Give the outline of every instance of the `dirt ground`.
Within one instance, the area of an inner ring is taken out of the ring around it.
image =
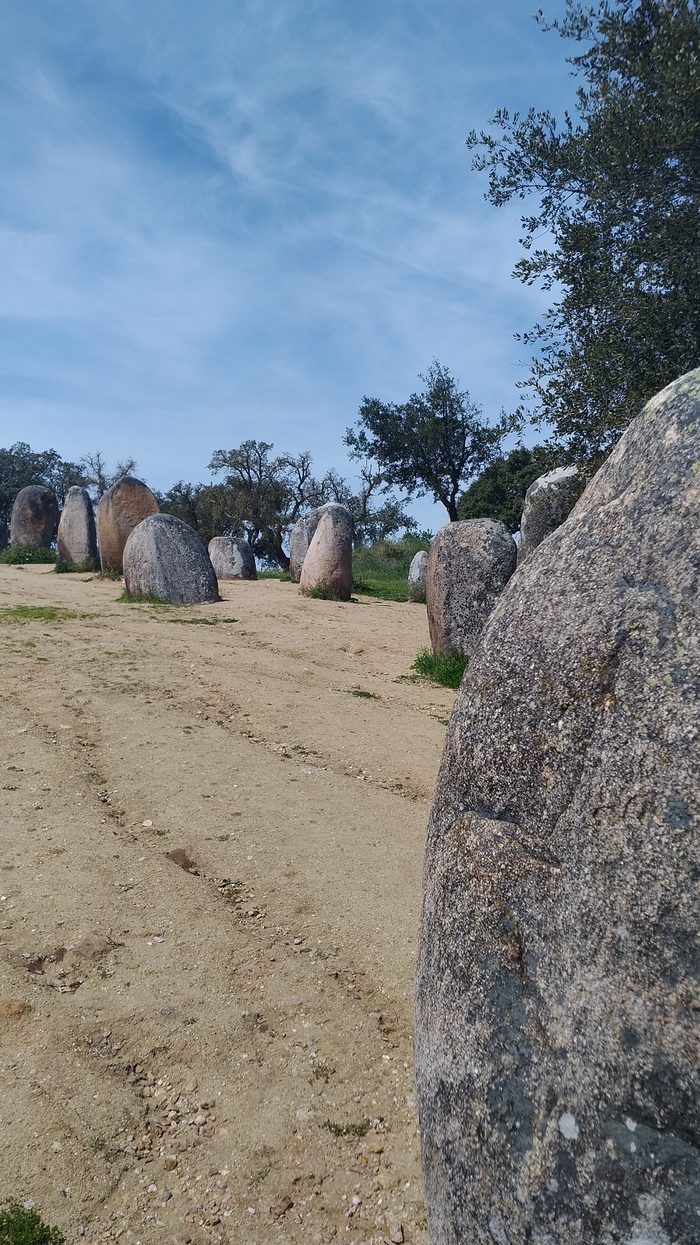
[[[222,603],[181,609],[119,603],[120,584],[85,575],[56,575],[51,566],[0,567],[1,720],[0,1008],[0,1196],[29,1200],[73,1242],[331,1242],[427,1242],[419,1162],[412,1056],[412,987],[424,834],[452,693],[406,677],[415,654],[428,641],[425,607],[365,599],[345,605],[304,599],[289,582],[222,583]],[[74,617],[20,620],[6,611],[17,605],[58,605]]]

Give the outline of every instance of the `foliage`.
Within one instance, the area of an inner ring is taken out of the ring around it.
[[[173,603],[153,593],[133,594],[125,589],[117,599],[118,602],[132,604],[146,604],[158,606],[172,606]]]
[[[337,1137],[365,1137],[371,1126],[371,1121],[366,1120],[359,1124],[353,1124],[341,1125],[328,1119],[323,1122],[322,1127],[328,1130],[333,1135]]]
[[[95,571],[100,563],[90,560],[80,563],[57,557],[54,569],[56,573],[82,573]]]
[[[324,582],[319,582],[304,593],[308,598],[330,601],[339,601],[341,599],[335,591]]]
[[[61,505],[69,486],[83,482],[79,466],[62,460],[59,454],[53,449],[35,453],[27,443],[17,442],[9,448],[0,449],[0,523],[9,526],[14,499],[21,489],[32,484],[44,485],[53,489]]]
[[[65,1237],[57,1227],[46,1225],[35,1210],[31,1207],[12,1200],[5,1204],[4,1208],[0,1209],[0,1245],[64,1245]]]
[[[468,657],[460,653],[455,653],[449,656],[443,655],[434,656],[429,649],[422,649],[412,664],[412,668],[421,676],[429,679],[438,684],[455,690],[459,688],[464,673],[468,664]]]
[[[505,456],[498,457],[469,487],[458,499],[458,516],[460,520],[488,518],[503,522],[512,533],[518,530],[527,489],[540,476],[552,468],[551,454],[543,447],[538,446],[533,449],[518,447]]]
[[[50,564],[56,562],[56,552],[43,546],[30,546],[26,547],[16,546],[4,549],[0,555],[0,563],[13,565],[22,564]]]
[[[419,496],[430,494],[446,507],[451,522],[457,518],[457,497],[461,486],[487,465],[495,454],[500,432],[484,424],[481,419],[481,408],[470,400],[468,393],[459,391],[457,383],[445,366],[434,360],[425,376],[420,377],[427,387],[421,394],[414,393],[405,404],[386,403],[365,397],[360,408],[360,418],[356,427],[347,430],[344,440],[349,449],[351,458],[376,463],[378,475],[387,487],[392,485]]]
[[[88,453],[81,458],[79,466],[83,474],[83,478],[80,482],[91,491],[92,498],[96,501],[119,479],[125,476],[132,476],[137,469],[137,461],[131,456],[118,461],[114,470],[110,472],[107,468],[106,460],[101,452],[98,450],[93,453]]]
[[[468,147],[478,150],[473,167],[489,171],[488,199],[496,206],[533,194],[539,202],[524,219],[523,255],[513,274],[527,285],[541,282],[543,290],[562,292],[541,321],[519,339],[536,348],[529,379],[520,383],[534,411],[523,404],[518,415],[553,424],[559,459],[595,467],[648,398],[680,374],[697,365],[700,355],[700,20],[696,0],[600,0],[590,5],[568,0],[565,19],[542,27],[589,46],[568,60],[579,79],[575,120],[566,113],[560,126],[549,112],[531,109],[525,117],[500,109],[491,121],[498,133],[469,134]],[[544,234],[549,243],[536,245]]]
[[[432,532],[407,533],[398,541],[381,540],[368,548],[356,548],[353,557],[353,591],[381,599],[403,602],[408,601],[408,571],[415,553],[422,549],[428,549],[432,538]]]

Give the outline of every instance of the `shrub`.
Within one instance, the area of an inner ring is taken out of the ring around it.
[[[0,553],[0,563],[5,564],[55,563],[57,558],[56,551],[42,546],[24,547],[18,546],[7,548]]]
[[[65,1237],[57,1227],[46,1225],[29,1203],[22,1204],[11,1199],[0,1212],[0,1245],[65,1245]]]
[[[306,591],[304,595],[310,598],[331,601],[336,601],[340,600],[339,596],[325,583],[321,582]]]
[[[435,657],[429,649],[422,649],[412,664],[412,668],[423,677],[427,678],[438,684],[455,690],[459,688],[460,683],[468,663],[468,656],[458,652],[448,656],[441,654]]]

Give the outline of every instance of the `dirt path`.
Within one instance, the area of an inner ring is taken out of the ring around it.
[[[330,1242],[427,1241],[419,1166],[412,1065],[411,996],[424,831],[452,693],[402,679],[428,635],[424,607],[369,601],[345,606],[301,599],[295,586],[272,581],[221,585],[224,601],[214,606],[177,609],[119,604],[120,584],[86,576],[57,576],[50,567],[0,567],[0,611],[19,605],[58,605],[76,616],[52,621],[0,614],[1,681],[0,1062],[0,1195],[31,1199],[71,1242]]]

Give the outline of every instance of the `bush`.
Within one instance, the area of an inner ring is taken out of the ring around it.
[[[4,1209],[0,1209],[0,1245],[65,1245],[65,1237],[58,1228],[44,1224],[37,1212],[28,1204],[21,1204],[13,1199],[6,1204]]]
[[[0,564],[28,564],[32,563],[41,564],[56,563],[57,556],[55,551],[42,546],[26,547],[8,547],[0,553]]]
[[[461,653],[457,652],[449,656],[441,655],[435,656],[429,649],[423,649],[418,654],[411,668],[423,677],[427,678],[438,684],[455,690],[459,688],[464,673],[468,664],[468,657]]]

